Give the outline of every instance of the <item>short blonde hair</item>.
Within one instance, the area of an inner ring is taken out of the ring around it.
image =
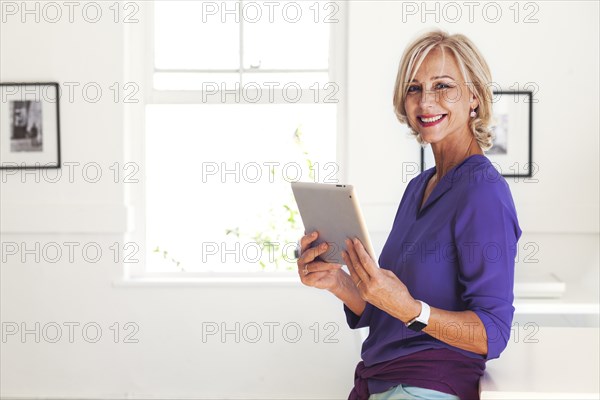
[[[423,147],[427,144],[410,124],[407,117],[405,107],[405,101],[409,84],[414,78],[423,61],[432,49],[439,48],[443,51],[448,48],[456,59],[464,81],[471,92],[477,97],[479,104],[476,110],[477,116],[470,119],[469,125],[472,132],[483,151],[487,151],[492,147],[493,137],[490,126],[492,115],[492,91],[491,87],[492,81],[489,67],[482,55],[473,43],[465,36],[461,34],[450,35],[442,30],[433,30],[423,34],[413,41],[405,50],[399,65],[394,91],[393,101],[395,114],[400,122],[409,126],[412,134],[416,136],[417,140]]]

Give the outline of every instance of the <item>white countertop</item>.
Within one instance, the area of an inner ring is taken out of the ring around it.
[[[579,328],[537,327],[532,324],[514,330],[507,347],[498,359],[488,361],[485,373],[480,382],[481,399],[596,399],[600,399],[600,328]]]

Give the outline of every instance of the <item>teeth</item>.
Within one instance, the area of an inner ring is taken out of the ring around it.
[[[424,118],[420,117],[421,120],[426,123],[434,122],[442,118],[444,116],[442,115],[437,115],[439,116],[428,118]]]

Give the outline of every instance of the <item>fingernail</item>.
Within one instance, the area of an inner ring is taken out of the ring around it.
[[[327,243],[322,243],[321,246],[322,249],[326,249],[327,247]]]

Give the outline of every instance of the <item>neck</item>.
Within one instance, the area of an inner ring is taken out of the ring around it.
[[[448,171],[470,156],[476,154],[484,154],[478,144],[474,139],[473,134],[463,136],[458,143],[451,144],[435,143],[431,144],[435,160],[436,170],[435,179],[438,181],[442,179]]]

